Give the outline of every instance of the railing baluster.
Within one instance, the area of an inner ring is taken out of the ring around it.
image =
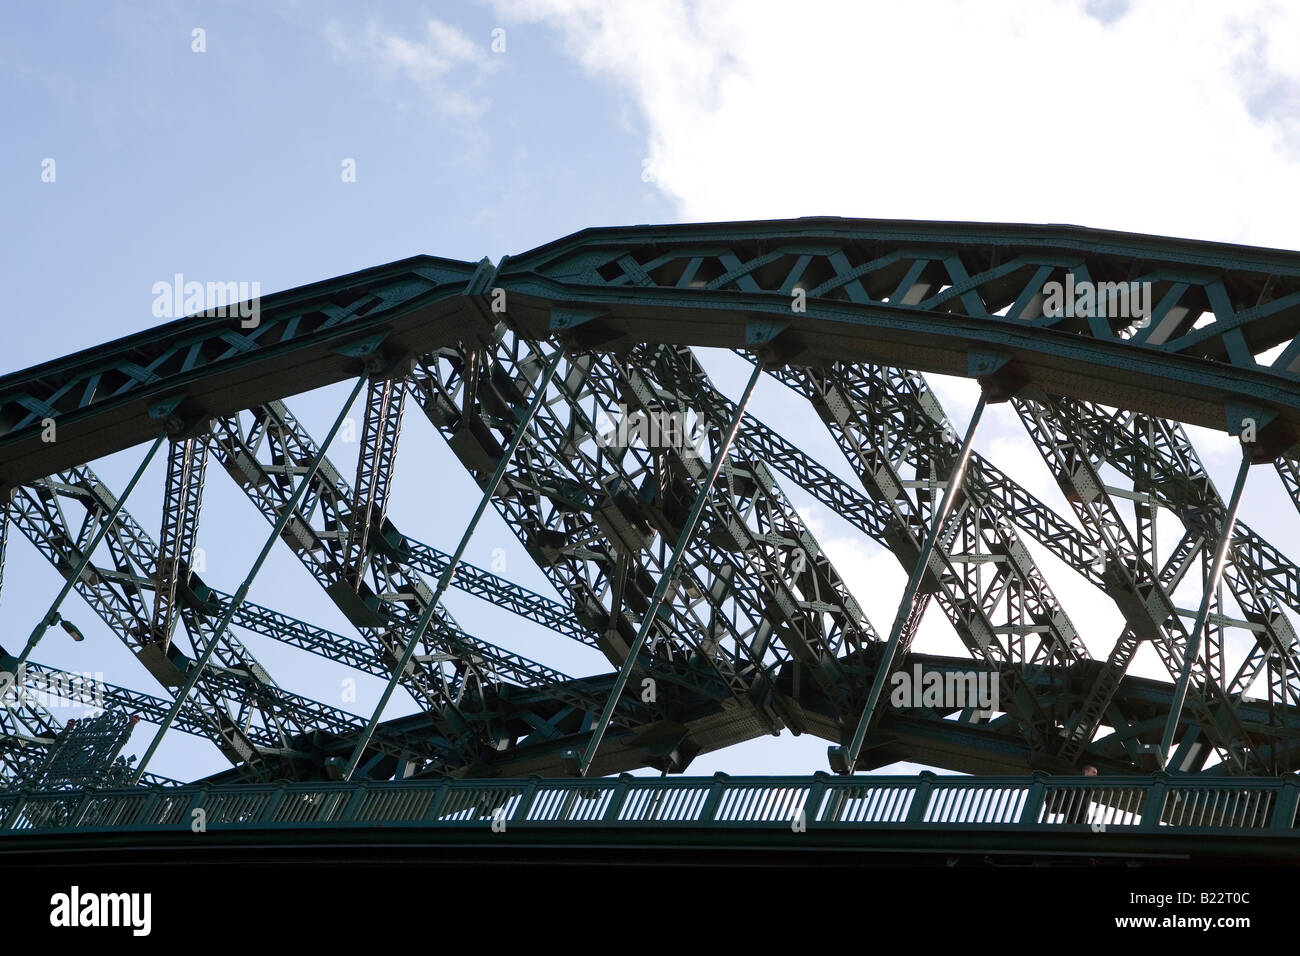
[[[726,790],[728,775],[720,772],[714,775],[711,787],[699,817],[701,823],[710,822],[714,820],[719,805]]]
[[[911,805],[905,822],[913,824],[922,822],[937,778],[936,774],[927,771],[920,773],[920,778],[913,793]]]
[[[32,792],[6,795],[0,806],[0,839],[56,827],[66,832],[137,831],[189,828],[195,809],[206,809],[209,826],[258,828],[347,826],[362,821],[376,823],[411,822],[435,829],[485,821],[499,805],[512,823],[595,825],[620,821],[665,828],[782,827],[795,821],[801,808],[807,823],[851,828],[942,826],[964,829],[1011,825],[1029,827],[1089,824],[1172,835],[1212,831],[1264,831],[1300,837],[1295,824],[1300,801],[1300,780],[1236,780],[1155,775],[1146,780],[1062,779],[1040,774],[1025,778],[941,777],[926,771],[915,778],[835,778],[821,772],[809,778],[741,778],[719,773],[710,778],[640,778],[625,774],[616,779],[578,781],[534,776],[525,779],[326,783],[295,783],[253,786],[204,784],[172,789]]]
[[[527,817],[532,807],[537,794],[540,778],[534,775],[529,780],[527,785],[511,818],[511,823],[522,824],[527,822]]]

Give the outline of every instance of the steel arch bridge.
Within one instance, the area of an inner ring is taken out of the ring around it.
[[[224,827],[354,823],[614,825],[784,824],[795,805],[810,827],[1076,828],[1101,817],[1118,830],[1292,836],[1297,806],[1300,570],[1285,548],[1236,518],[1254,465],[1273,469],[1300,508],[1300,253],[1058,226],[813,219],[589,229],[494,265],[421,256],[261,298],[256,315],[217,308],[0,378],[0,584],[8,536],[25,536],[66,581],[46,616],[7,630],[0,665],[10,675],[0,719],[0,836],[188,827],[183,811],[204,807]],[[53,625],[74,590],[144,666],[154,691],[103,684],[103,716],[62,724],[23,684],[68,678],[40,660],[39,641]],[[450,552],[407,535],[387,514],[403,418],[411,404],[435,426],[482,493],[479,506]],[[795,487],[896,557],[909,578],[892,619],[871,621],[783,489]],[[677,775],[698,755],[786,729],[827,739],[831,776],[759,780],[602,778],[646,767]],[[193,564],[206,480],[223,472],[267,519],[266,545],[242,582],[206,582]],[[605,672],[575,678],[463,629],[442,603],[451,588],[482,599],[607,657]],[[239,637],[256,633],[387,682],[377,709],[360,715],[282,686]],[[276,542],[294,553],[356,632],[339,633],[248,601],[250,585]],[[1069,511],[1049,506],[972,446],[986,404],[1008,402],[1063,492]],[[756,383],[765,376],[814,409],[851,470],[826,465],[747,409]],[[470,537],[488,508],[501,516],[561,598],[549,598],[462,559]],[[998,710],[942,699],[902,710],[889,702],[898,674],[996,677]],[[1035,553],[1065,562],[1123,617],[1120,634],[1094,634],[1059,603]],[[195,789],[151,771],[157,745],[172,737],[208,739],[231,764]],[[1238,435],[1243,456],[1233,489],[1217,490],[1183,428],[1185,422]],[[312,437],[286,403],[292,395],[346,381],[353,390],[328,435]],[[950,421],[922,372],[977,379],[981,396],[968,424]],[[743,391],[728,397],[706,374],[696,348],[733,349],[753,368]],[[926,611],[948,621],[969,656],[922,655],[911,647]],[[354,475],[332,465],[327,448],[356,399],[365,403]],[[149,450],[128,486],[110,489],[85,463],[141,445]],[[935,790],[931,780],[856,776],[904,760],[969,775]],[[164,501],[126,500],[155,455],[166,459]],[[118,756],[138,722],[152,741],[137,764]],[[1141,648],[1154,650],[1163,680],[1128,672]],[[1197,608],[1179,607],[1172,595],[1190,582],[1201,596]],[[393,718],[388,703],[400,688],[416,706]]]

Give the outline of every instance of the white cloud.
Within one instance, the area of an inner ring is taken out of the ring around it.
[[[820,214],[888,218],[1053,222],[1292,247],[1300,245],[1293,184],[1300,172],[1300,122],[1293,107],[1300,99],[1300,12],[1267,1],[1227,6],[1186,2],[1136,3],[1023,0],[1013,3],[843,4],[806,0],[795,11],[786,3],[666,0],[604,5],[591,0],[496,0],[502,17],[545,22],[563,34],[567,50],[595,77],[616,82],[634,98],[648,122],[647,155],[657,183],[688,220],[765,218]]]
[[[495,66],[489,54],[459,29],[431,18],[425,25],[422,40],[418,35],[413,39],[399,33],[386,30],[372,21],[359,34],[334,21],[326,25],[325,34],[335,54],[342,59],[367,65],[388,83],[400,77],[414,84],[436,108],[450,114],[468,116],[480,114],[488,105],[488,99],[472,92]]]

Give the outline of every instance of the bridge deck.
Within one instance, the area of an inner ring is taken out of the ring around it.
[[[1300,857],[1296,815],[1300,784],[1295,778],[1152,777],[942,777],[926,773],[916,777],[862,776],[659,778],[468,780],[220,786],[203,785],[125,791],[24,793],[0,796],[0,854],[24,853],[44,847],[318,844],[336,847],[387,842],[449,847],[605,848],[638,846],[678,849],[838,850],[860,852],[1071,854],[1156,859],[1224,858],[1292,860]]]

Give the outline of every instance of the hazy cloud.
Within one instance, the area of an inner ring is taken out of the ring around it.
[[[495,65],[485,48],[477,44],[459,29],[435,19],[429,19],[421,31],[408,35],[386,29],[371,21],[359,32],[337,22],[326,24],[325,34],[338,58],[370,67],[384,82],[404,81],[414,84],[433,109],[455,115],[470,116],[482,113],[491,101],[475,92]]]

